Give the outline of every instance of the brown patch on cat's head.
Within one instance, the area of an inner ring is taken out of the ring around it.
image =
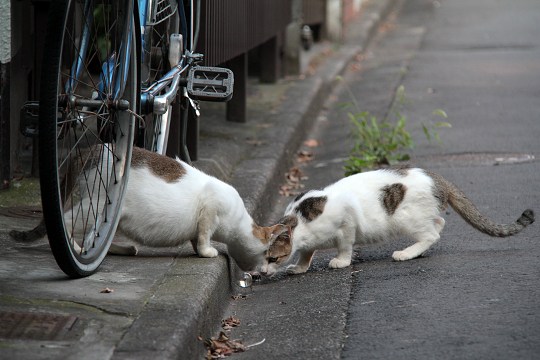
[[[267,249],[266,258],[269,264],[274,264],[278,266],[285,262],[289,257],[291,253],[292,249],[292,245],[290,239],[290,237],[286,236],[279,236],[275,241],[271,243],[268,250]]]
[[[272,231],[268,245],[268,249],[266,252],[266,259],[267,265],[264,272],[271,275],[274,274],[278,267],[289,259],[292,251],[292,233],[294,229],[298,224],[298,218],[293,215],[287,215],[280,219],[278,224],[271,227]]]
[[[284,262],[288,259],[291,253],[292,249],[292,229],[295,228],[288,225],[281,224],[280,224],[274,226],[282,227],[288,231],[284,231],[274,232],[269,242],[269,246],[266,255],[266,259],[269,264],[274,267],[278,266]],[[296,217],[291,216],[286,218],[289,220]],[[298,221],[294,225],[295,227]]]
[[[291,227],[287,225],[280,223],[272,226],[266,227],[259,226],[253,222],[252,227],[252,234],[264,244],[271,244],[277,238],[283,234],[288,234],[289,237],[291,231]]]
[[[381,189],[382,193],[381,198],[382,204],[384,208],[388,215],[393,215],[398,207],[404,199],[406,191],[406,186],[400,183],[394,183],[396,184],[387,185]]]
[[[147,166],[153,174],[167,182],[174,182],[181,178],[186,172],[182,164],[175,160],[166,156],[155,153],[138,147],[133,147],[131,166],[135,168],[138,167]]]
[[[295,212],[300,213],[302,217],[308,221],[312,221],[322,214],[327,201],[327,196],[321,196],[319,197],[309,197],[300,202],[295,209]]]

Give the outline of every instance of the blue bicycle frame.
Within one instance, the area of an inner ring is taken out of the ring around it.
[[[131,35],[134,24],[133,17],[129,17],[130,21],[125,25],[124,37],[121,42],[119,54],[114,53],[103,63],[100,78],[98,98],[104,100],[105,89],[109,89],[114,85],[113,101],[119,99],[125,90],[125,84],[128,76],[131,48],[134,44],[134,40]],[[157,113],[163,113],[165,108],[172,100],[176,94],[180,74],[186,69],[184,57],[180,57],[178,64],[153,85],[143,91],[141,99],[143,108],[150,95],[154,96],[172,82],[171,90],[163,96],[161,100],[157,102]],[[66,94],[73,93],[74,88],[79,79],[83,66],[83,61],[86,57],[90,41],[91,29],[94,23],[94,14],[90,13],[91,0],[85,3],[83,18],[85,21],[77,60],[72,66],[70,78],[65,85]],[[145,44],[145,30],[148,23],[150,10],[154,5],[154,0],[138,0],[138,10],[142,36],[141,41],[142,45],[141,54],[142,62],[146,61],[144,48]],[[183,7],[180,3],[176,10],[180,13],[181,30],[185,33],[187,26]],[[133,0],[127,0],[124,8],[129,14],[133,14]],[[183,44],[187,45],[187,39],[184,39]],[[119,66],[119,72],[114,70]],[[89,105],[92,101],[86,101]]]

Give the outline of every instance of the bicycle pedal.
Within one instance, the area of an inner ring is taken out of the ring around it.
[[[189,96],[193,99],[198,100],[220,102],[228,101],[232,98],[234,81],[234,74],[230,69],[215,67],[195,66],[190,69],[187,78],[187,89]]]
[[[31,101],[25,103],[20,110],[20,131],[24,136],[29,137],[37,137],[39,134],[38,123],[39,125],[39,101]]]

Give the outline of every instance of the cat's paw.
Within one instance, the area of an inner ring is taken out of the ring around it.
[[[301,274],[306,272],[307,270],[308,269],[298,265],[289,265],[288,267],[287,265],[286,272],[289,274]]]
[[[128,246],[127,245],[126,254],[126,255],[135,256],[138,254],[138,248],[136,246],[132,245]]]
[[[218,250],[213,247],[209,246],[210,247],[199,247],[197,250],[199,256],[201,257],[212,258],[218,256]]]
[[[340,268],[344,268],[350,265],[351,261],[350,259],[348,260],[341,259],[337,258],[334,258],[330,260],[329,265],[330,268],[334,268],[335,269]]]
[[[403,261],[410,260],[412,257],[404,251],[395,251],[392,256],[392,258],[396,261]]]

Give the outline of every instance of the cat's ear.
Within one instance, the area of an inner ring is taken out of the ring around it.
[[[290,242],[291,237],[291,233],[292,231],[290,226],[282,224],[276,224],[276,225],[269,227],[269,231],[267,237],[269,245],[270,244],[274,243],[277,239],[281,239],[279,241]]]
[[[268,242],[268,250],[266,254],[266,258],[269,263],[274,263],[275,265],[279,265],[287,261],[291,253],[292,249],[291,237],[292,233],[291,226],[283,224],[278,224],[268,228],[272,230],[269,237]]]

